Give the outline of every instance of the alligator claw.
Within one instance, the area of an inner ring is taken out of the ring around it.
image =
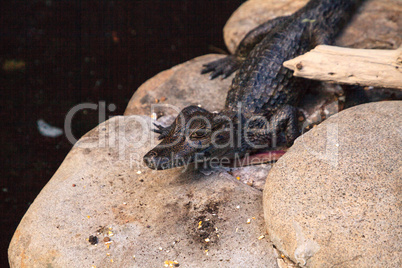
[[[205,67],[202,69],[201,74],[205,74],[211,72],[210,76],[208,77],[212,80],[221,75],[222,75],[223,80],[224,79],[228,77],[240,67],[240,65],[241,61],[233,55],[230,55],[226,57],[212,62],[211,62],[202,66]]]
[[[161,125],[154,123],[152,124],[158,128],[158,130],[162,130],[166,128]]]
[[[158,128],[156,129],[152,129],[153,132],[160,134],[158,137],[158,140],[160,140],[166,137],[170,131],[170,127],[164,127],[161,125],[159,125],[155,123],[152,124]]]
[[[152,129],[153,132],[160,134],[162,134],[162,131],[158,129]]]

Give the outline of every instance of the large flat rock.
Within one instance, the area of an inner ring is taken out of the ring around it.
[[[302,266],[311,267],[402,267],[401,191],[402,165],[402,101],[392,101],[366,104],[351,108],[331,117],[318,126],[299,138],[283,157],[274,165],[268,176],[264,191],[264,210],[267,229],[270,239],[285,255]]]
[[[265,234],[262,205],[262,192],[246,185],[225,172],[216,171],[208,176],[190,168],[186,169],[181,168],[163,171],[154,171],[142,166],[142,157],[153,145],[154,141],[149,132],[151,119],[144,116],[113,117],[88,133],[77,142],[60,167],[32,204],[19,225],[9,247],[9,262],[12,267],[164,267],[165,261],[173,268],[176,260],[181,267],[276,267],[276,260],[271,243],[266,239],[257,239]]]

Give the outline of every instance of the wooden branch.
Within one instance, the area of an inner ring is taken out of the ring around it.
[[[358,49],[346,48],[323,45],[319,45],[308,53],[282,63],[285,67],[295,71],[293,75],[310,79],[339,83],[354,84],[379,87],[402,89],[402,46],[396,50]]]

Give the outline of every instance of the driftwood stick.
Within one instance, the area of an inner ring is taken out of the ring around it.
[[[282,63],[285,67],[295,71],[293,75],[306,78],[330,82],[390,88],[402,89],[402,46],[396,50],[362,49],[356,49],[339,47],[323,45],[319,45],[308,53]]]

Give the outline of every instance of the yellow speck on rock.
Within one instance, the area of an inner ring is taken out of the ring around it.
[[[164,261],[164,267],[174,267],[178,266],[179,262],[175,260],[173,261],[168,260]]]

